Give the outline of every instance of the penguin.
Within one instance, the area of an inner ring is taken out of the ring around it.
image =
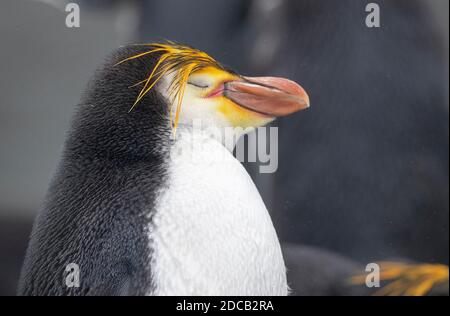
[[[368,265],[330,250],[313,246],[295,244],[284,242],[282,246],[283,255],[288,272],[288,280],[291,296],[429,296],[449,296],[449,267],[441,264],[419,263],[402,258],[398,258],[372,262]],[[379,266],[378,285],[373,281],[377,279],[374,267]],[[368,281],[373,282],[370,286],[366,285]]]
[[[288,295],[286,271],[278,238],[267,209],[255,185],[240,162],[232,155],[233,145],[224,141],[225,130],[232,130],[234,140],[256,127],[263,126],[275,119],[309,107],[309,97],[300,85],[287,79],[271,77],[245,77],[225,67],[203,51],[173,42],[123,46],[110,56],[91,81],[76,110],[63,150],[62,157],[49,187],[41,209],[34,223],[18,286],[18,295]]]

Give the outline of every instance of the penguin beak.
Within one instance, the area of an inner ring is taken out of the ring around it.
[[[308,95],[302,87],[296,83],[288,79],[273,77],[241,77],[239,80],[229,81],[224,84],[224,88],[223,95],[240,106],[247,109],[267,116],[276,117],[285,116],[298,111],[308,108],[310,104]]]

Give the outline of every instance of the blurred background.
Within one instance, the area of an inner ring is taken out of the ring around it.
[[[0,207],[0,295],[14,295],[17,281],[32,224],[58,161],[72,113],[90,77],[106,56],[121,45],[167,39],[182,42],[205,51],[240,73],[255,76],[268,75],[288,77],[300,83],[309,93],[312,105],[308,111],[279,120],[279,168],[275,174],[258,174],[257,164],[246,165],[270,211],[277,231],[284,247],[286,263],[291,272],[288,277],[295,294],[325,294],[315,290],[328,280],[371,262],[393,258],[411,262],[448,264],[449,256],[449,67],[449,2],[445,0],[407,0],[373,1],[380,5],[381,28],[367,28],[365,6],[372,1],[354,0],[203,0],[189,1],[175,0],[79,1],[81,19],[79,28],[66,28],[65,1],[1,0],[0,5]],[[337,288],[326,294],[341,294]]]

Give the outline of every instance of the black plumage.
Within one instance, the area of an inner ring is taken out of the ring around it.
[[[129,86],[143,79],[150,69],[154,67],[157,55],[130,61],[125,64],[113,66],[120,60],[144,50],[141,46],[134,46],[121,49],[110,57],[102,69],[96,74],[78,108],[65,144],[61,162],[51,183],[41,212],[35,222],[21,277],[18,291],[20,295],[140,295],[151,291],[150,250],[147,234],[157,191],[166,181],[166,160],[168,153],[164,144],[170,134],[166,101],[155,89],[147,94],[133,111],[129,112],[139,90]],[[71,262],[80,266],[80,287],[67,287],[65,283],[65,266]]]

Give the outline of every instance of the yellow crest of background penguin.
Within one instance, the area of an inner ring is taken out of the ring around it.
[[[217,128],[262,126],[278,116],[286,115],[310,106],[308,96],[300,86],[290,80],[270,77],[258,78],[243,77],[223,67],[206,54],[192,48],[169,42],[162,44],[135,45],[122,48],[113,54],[92,81],[78,108],[66,141],[61,161],[50,185],[41,211],[36,219],[22,272],[18,293],[22,295],[287,295],[286,273],[277,236],[266,208],[255,186],[243,167],[220,141],[192,128],[192,121],[200,119]],[[170,151],[189,148],[196,139],[203,143],[201,155],[214,157],[219,153],[224,160],[201,165],[182,155],[171,157]],[[74,262],[80,269],[79,287],[68,287],[64,282],[65,266]]]

